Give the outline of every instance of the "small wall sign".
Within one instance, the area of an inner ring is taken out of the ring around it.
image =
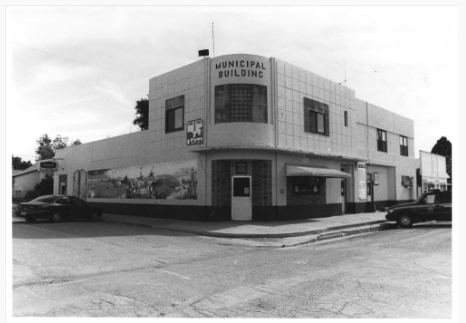
[[[193,120],[188,122],[187,127],[187,145],[202,144],[203,142],[203,121],[200,119],[196,119],[198,120]]]
[[[379,185],[379,174],[378,172],[374,172],[373,175],[373,180],[374,180],[373,184],[375,185]]]
[[[236,174],[247,174],[247,162],[239,162],[237,163],[236,164]]]

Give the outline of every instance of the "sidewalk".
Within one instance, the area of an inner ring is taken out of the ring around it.
[[[395,225],[385,220],[385,212],[368,213],[350,214],[321,218],[286,221],[261,222],[251,221],[202,222],[164,219],[112,214],[104,214],[102,218],[103,221],[156,228],[165,230],[197,235],[221,238],[234,239],[257,239],[259,240],[282,239],[282,241],[278,241],[266,243],[268,245],[279,245],[288,238],[300,238],[298,239],[288,239],[288,242],[293,241],[291,245],[314,242],[314,241],[341,237],[366,232],[393,228]],[[263,241],[255,244],[258,245],[264,245]],[[290,245],[290,243],[284,243],[284,245]]]

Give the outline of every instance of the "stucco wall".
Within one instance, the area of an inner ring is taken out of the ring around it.
[[[206,120],[206,90],[207,82],[208,60],[204,59],[191,64],[153,78],[149,82],[150,93],[149,96],[149,130],[150,134],[149,141],[151,145],[151,151],[158,154],[172,153],[176,151],[177,156],[183,156],[188,159],[189,150],[186,144],[186,125],[188,121],[199,119]],[[177,97],[183,95],[185,99],[184,108],[184,129],[180,131],[166,133],[165,122],[166,100]]]
[[[414,125],[413,121],[409,119],[358,99],[355,99],[354,104],[356,113],[357,135],[357,155],[361,158],[366,159],[369,166],[393,166],[387,171],[393,173],[393,175],[387,175],[388,191],[383,193],[379,188],[380,199],[385,196],[390,199],[399,200],[410,200],[415,198],[416,170],[414,155]],[[387,132],[387,152],[381,152],[377,150],[377,128]],[[404,136],[408,138],[408,156],[402,156],[400,153],[400,136]],[[402,176],[408,176],[413,177],[413,188],[403,188],[401,182]]]
[[[14,194],[18,194],[17,195],[13,195],[18,198],[23,198],[28,191],[33,190],[36,184],[40,182],[41,178],[41,173],[37,171],[33,171],[33,172],[28,173],[14,177]],[[22,193],[15,193],[15,192],[19,191]]]
[[[299,150],[338,156],[355,157],[355,144],[356,136],[355,113],[353,106],[355,95],[354,91],[313,73],[276,59],[276,77],[278,133],[278,147],[293,148]],[[329,106],[329,129],[330,136],[304,132],[304,109],[303,105],[304,97],[324,103]],[[344,126],[344,111],[348,111],[348,127]]]

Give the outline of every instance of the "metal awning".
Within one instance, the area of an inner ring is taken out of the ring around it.
[[[351,178],[351,175],[334,169],[322,168],[309,167],[301,166],[286,165],[286,176],[310,176],[330,178]]]

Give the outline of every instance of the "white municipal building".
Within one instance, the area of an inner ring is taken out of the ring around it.
[[[107,212],[169,218],[209,221],[230,220],[282,220],[330,216],[371,211],[416,198],[416,168],[414,156],[414,121],[357,98],[353,90],[308,71],[275,58],[241,54],[235,54],[205,59],[149,79],[150,105],[148,130],[66,148],[56,153],[61,168],[54,175],[55,193],[79,195]]]

